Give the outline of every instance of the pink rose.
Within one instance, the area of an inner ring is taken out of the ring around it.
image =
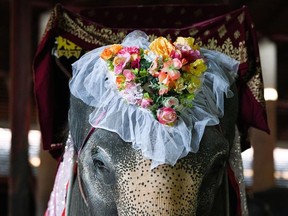
[[[175,81],[175,80],[179,79],[181,75],[180,71],[176,70],[169,70],[168,73],[168,75],[170,79],[171,80]]]
[[[151,105],[153,102],[154,101],[150,98],[143,98],[141,101],[141,107],[146,108],[148,108],[150,105],[151,107]]]
[[[129,47],[123,47],[119,52],[119,54],[124,54],[128,53],[132,55],[133,54],[140,54],[140,50],[139,47],[133,46]]]
[[[157,110],[157,115],[158,121],[162,124],[168,125],[169,126],[173,126],[177,119],[177,114],[175,110],[173,108],[169,107],[163,107]]]
[[[186,51],[182,51],[182,56],[184,60],[185,58],[188,62],[192,62],[196,60],[197,59],[201,58],[200,51],[198,50],[190,50]]]
[[[114,69],[115,74],[119,74],[122,73],[123,70],[130,59],[130,55],[128,52],[127,55],[117,55],[114,59],[113,61]]]
[[[140,58],[141,57],[137,58],[136,59],[131,61],[131,68],[133,69],[137,69],[135,68],[140,69]]]
[[[179,59],[175,58],[171,60],[173,61],[172,62],[175,69],[180,69],[182,67],[182,63]]]
[[[124,69],[123,71],[123,75],[126,77],[126,81],[131,81],[135,79],[136,77],[134,73],[130,70],[129,69]]]
[[[182,59],[182,55],[180,50],[177,49],[172,51],[171,56],[173,59],[176,58],[180,60]]]
[[[177,59],[178,58],[174,58],[164,63],[163,65],[166,70],[173,69],[180,69],[182,67],[182,63],[181,60]]]

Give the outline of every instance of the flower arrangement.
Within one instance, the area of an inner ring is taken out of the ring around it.
[[[156,119],[161,123],[172,127],[176,122],[183,108],[191,108],[195,95],[201,86],[201,75],[206,71],[207,67],[204,60],[201,56],[199,46],[195,44],[194,38],[190,37],[186,38],[180,37],[173,43],[164,37],[159,37],[151,42],[149,49],[145,49],[135,46],[125,47],[119,44],[115,44],[105,48],[100,56],[107,63],[108,69],[114,76],[117,87],[122,97],[126,99],[129,103],[134,104],[140,107],[150,110]]]

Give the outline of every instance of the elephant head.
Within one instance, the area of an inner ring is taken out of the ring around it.
[[[175,163],[167,163],[153,164],[156,157],[148,158],[146,152],[148,147],[152,152],[159,151],[158,138],[155,142],[150,136],[149,144],[141,148],[135,147],[134,142],[125,141],[126,136],[121,132],[128,129],[130,133],[142,138],[136,142],[143,143],[146,137],[142,135],[145,131],[139,129],[139,124],[144,122],[142,116],[148,113],[140,111],[134,106],[127,105],[109,85],[111,79],[101,65],[99,58],[99,51],[95,50],[81,59],[82,63],[76,63],[74,77],[71,82],[71,93],[69,117],[69,127],[74,146],[78,154],[76,179],[70,184],[68,215],[212,215],[222,215],[229,214],[229,193],[227,179],[227,164],[235,136],[235,124],[237,117],[238,100],[235,85],[232,77],[229,73],[225,75],[225,71],[238,71],[232,64],[239,65],[234,61],[218,53],[214,54],[207,50],[205,56],[208,60],[208,66],[201,91],[197,94],[196,105],[202,108],[198,112],[196,107],[194,112],[191,116],[190,109],[186,112],[194,119],[196,131],[200,130],[197,124],[199,117],[206,123],[196,150],[190,149],[186,154],[179,156]],[[159,150],[164,154],[172,152],[172,144],[178,146],[179,137],[176,133],[176,138],[172,136],[167,137],[163,136],[165,148]],[[210,119],[209,112],[217,113],[219,122],[208,124],[206,118]],[[104,125],[94,125],[91,115],[95,115]],[[218,59],[225,58],[219,65],[210,62],[209,58],[219,61]],[[132,36],[132,43],[138,38],[138,32]],[[113,106],[113,112],[109,114],[109,106]],[[173,134],[167,126],[164,130],[169,131],[168,135]],[[102,94],[101,100],[95,95]],[[109,121],[108,129],[104,124]],[[117,131],[113,129],[115,121]],[[147,135],[155,133],[151,130]],[[188,139],[183,143],[191,143]],[[119,115],[112,115],[117,111]],[[172,143],[165,144],[172,139]],[[225,85],[219,84],[226,81]],[[225,93],[230,96],[225,98]],[[96,55],[96,61],[92,57]],[[141,42],[146,39],[140,38]],[[176,127],[181,128],[179,123]],[[130,108],[134,111],[128,112]],[[121,112],[126,113],[121,116]]]
[[[237,115],[237,97],[225,100],[225,110],[226,114],[220,123],[221,127],[207,127],[201,142],[199,151],[195,153],[190,153],[185,157],[177,161],[175,165],[162,165],[150,170],[151,161],[144,158],[140,152],[132,148],[131,144],[123,141],[118,134],[102,129],[96,129],[86,142],[79,153],[77,179],[73,185],[71,194],[70,211],[71,215],[211,215],[224,215],[227,207],[226,201],[228,194],[225,170],[230,150],[234,137],[234,128]],[[88,116],[93,109],[71,95],[71,105],[69,114],[71,133],[75,143],[75,147],[78,151],[89,130]]]

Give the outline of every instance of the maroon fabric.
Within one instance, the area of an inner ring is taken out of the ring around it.
[[[78,13],[69,11],[57,4],[52,13],[45,33],[40,43],[34,59],[35,85],[35,92],[39,113],[39,121],[42,134],[44,150],[53,150],[52,143],[62,142],[60,134],[66,127],[69,104],[69,96],[68,79],[56,63],[55,58],[51,53],[55,48],[55,37],[62,36],[82,48],[81,54],[100,46],[116,43],[120,43],[127,33],[136,29],[143,30],[152,38],[160,35],[173,39],[180,35],[185,37],[192,36],[197,39],[201,46],[223,52],[241,62],[237,82],[239,98],[239,114],[238,125],[242,139],[242,151],[250,146],[246,139],[248,127],[254,127],[269,132],[263,94],[263,87],[258,46],[253,25],[246,6],[231,12],[228,6],[218,5],[168,5],[128,7],[106,7],[82,10]],[[71,64],[79,58],[63,56],[58,59],[70,74],[71,72]]]
[[[242,215],[241,202],[241,198],[239,184],[231,167],[229,163],[226,169],[227,169],[227,176],[228,176],[230,191],[229,189],[230,205],[230,211],[234,211],[235,212],[230,212],[230,215],[240,216]],[[231,199],[236,199],[232,201],[234,202],[231,202]]]

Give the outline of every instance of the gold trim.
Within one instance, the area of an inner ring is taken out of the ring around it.
[[[60,11],[60,9],[56,7],[53,11],[47,25],[45,32],[49,31],[55,24],[57,18],[58,20],[59,28],[60,28],[69,33],[90,44],[93,44],[99,46],[104,46],[109,44],[120,43],[124,39],[127,34],[127,30],[123,29],[118,30],[114,32],[113,29],[107,28],[93,24],[85,24],[81,18],[77,18],[74,20],[64,11]],[[209,38],[207,43],[202,43],[201,38],[197,38],[199,45],[203,47],[211,50],[215,50],[223,53],[233,58],[241,63],[247,63],[248,59],[247,49],[246,45],[245,40],[238,42],[238,46],[233,45],[231,38],[227,37],[224,42],[220,46],[216,38]],[[263,92],[263,83],[261,79],[261,69],[262,68],[258,67],[256,73],[247,83],[248,87],[249,87],[256,100],[262,104],[265,104]],[[227,30],[225,25],[222,25],[218,30],[219,37],[222,38],[227,34]],[[194,37],[200,31],[195,28],[188,29],[188,35]],[[239,23],[242,24],[245,19],[245,14],[243,11],[237,18]],[[234,39],[239,39],[240,35],[239,30],[236,30],[233,35]],[[158,35],[153,34],[149,35],[151,41],[152,40],[155,39]],[[208,30],[203,34],[207,36],[210,32]],[[170,33],[165,37],[171,38]],[[232,18],[227,16],[226,21]],[[180,34],[177,30],[175,35]]]
[[[109,28],[98,28],[94,26],[96,25],[85,25],[82,20],[78,18],[74,20],[73,21],[65,11],[63,15],[59,21],[59,27],[71,34],[88,43],[93,44],[100,46],[104,46],[110,44],[119,43],[124,39],[127,32],[126,30],[122,30],[115,33]]]
[[[237,47],[233,46],[233,44],[230,38],[228,37],[224,42],[222,45],[218,45],[218,41],[214,37],[210,39],[209,38],[207,44],[204,44],[201,40],[200,42],[200,38],[197,38],[200,46],[210,50],[214,50],[220,52],[221,52],[233,58],[241,63],[244,63],[248,61],[247,49],[245,45],[245,41],[239,42],[239,46]]]
[[[264,92],[263,88],[264,90],[263,82],[261,76],[261,68],[257,66],[255,75],[247,82],[247,85],[251,91],[254,97],[257,101],[258,102],[264,106],[265,106]]]

